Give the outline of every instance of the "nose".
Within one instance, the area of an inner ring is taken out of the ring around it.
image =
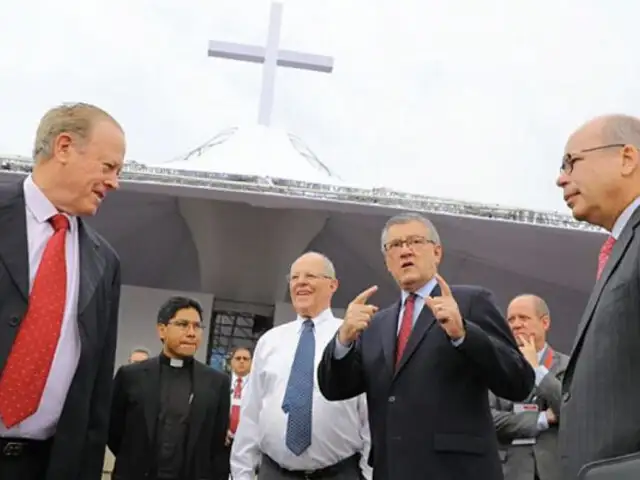
[[[109,178],[105,183],[108,189],[113,190],[115,190],[119,189],[119,180],[118,176],[114,174],[113,177]]]
[[[563,188],[569,183],[569,179],[567,174],[562,170],[561,170],[558,175],[556,179],[556,185],[561,188]]]

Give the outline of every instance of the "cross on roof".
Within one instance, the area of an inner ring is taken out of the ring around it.
[[[262,83],[258,123],[269,127],[274,99],[276,70],[278,66],[329,73],[333,71],[333,57],[317,55],[294,51],[279,49],[280,35],[283,12],[283,6],[281,2],[272,2],[271,7],[270,20],[266,47],[228,42],[218,41],[209,41],[208,56],[263,64]]]

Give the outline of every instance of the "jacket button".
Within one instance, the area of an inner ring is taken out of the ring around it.
[[[388,402],[390,403],[394,403],[396,399],[396,397],[395,396],[391,396],[388,398]]]
[[[570,392],[565,392],[562,397],[563,402],[566,403],[568,402],[571,397]]]
[[[20,318],[16,316],[11,316],[9,319],[8,324],[12,327],[13,327],[17,326],[20,322]]]

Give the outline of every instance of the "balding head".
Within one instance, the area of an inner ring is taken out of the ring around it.
[[[290,268],[289,279],[290,294],[294,308],[300,316],[313,318],[330,307],[332,297],[338,286],[335,270],[332,262],[323,254],[316,252],[307,252],[294,261]]]
[[[617,114],[597,117],[584,124],[571,135],[566,145],[562,169],[556,183],[563,189],[563,195],[575,218],[610,230],[621,213],[640,193],[640,119],[628,115]]]
[[[514,298],[510,303],[507,310],[507,320],[517,340],[521,343],[521,337],[532,338],[538,350],[542,349],[546,341],[546,334],[551,322],[549,309],[547,304],[541,297],[531,294],[522,294]]]

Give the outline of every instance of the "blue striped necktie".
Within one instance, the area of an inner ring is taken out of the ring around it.
[[[295,354],[282,406],[284,412],[288,414],[286,437],[286,445],[290,451],[299,456],[311,445],[314,374],[315,339],[313,322],[308,319],[303,322],[303,327]]]

